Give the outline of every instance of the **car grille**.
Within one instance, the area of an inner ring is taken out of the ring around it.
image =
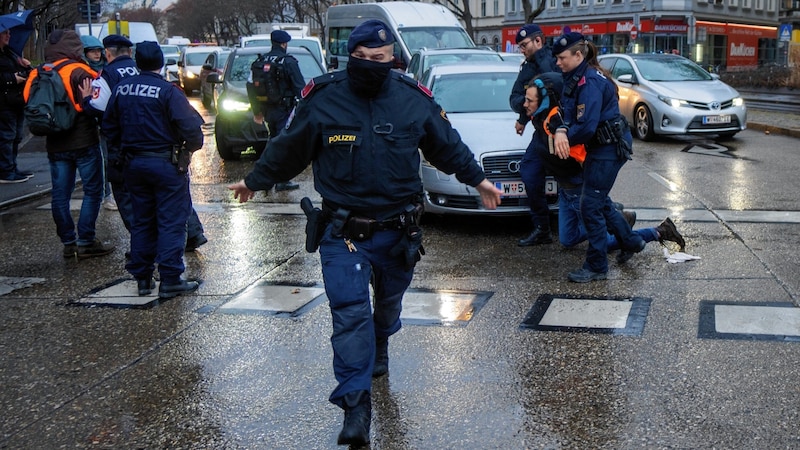
[[[687,100],[688,104],[692,107],[696,109],[707,110],[711,110],[708,105],[708,103],[699,102]],[[723,110],[732,107],[733,103],[732,99],[720,103],[720,110]]]
[[[514,179],[519,179],[519,164],[524,154],[523,152],[517,152],[495,156],[489,156],[482,158],[481,162],[484,169],[485,175],[489,180]]]
[[[687,131],[698,130],[708,130],[731,129],[738,129],[742,128],[737,115],[731,115],[731,123],[703,124],[703,116],[695,116],[691,122],[687,125]]]

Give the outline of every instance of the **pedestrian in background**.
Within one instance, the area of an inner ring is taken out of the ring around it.
[[[80,37],[84,47],[84,59],[91,68],[100,75],[102,71],[106,64],[106,60],[103,43],[96,37],[89,35],[81,35]],[[103,156],[106,179],[104,186],[104,196],[102,206],[108,210],[118,210],[115,200],[112,194],[112,186],[109,180],[108,173],[108,157],[107,148],[104,137],[100,135],[100,145]]]
[[[509,100],[512,110],[520,115],[514,125],[518,135],[522,135],[526,125],[530,119],[525,109],[524,104],[527,83],[536,76],[543,73],[557,71],[555,60],[551,50],[545,46],[543,33],[540,27],[534,24],[525,24],[518,32],[516,36],[516,42],[525,58],[511,92]],[[546,177],[544,168],[538,153],[533,148],[534,140],[528,146],[519,167],[520,176],[524,184],[528,199],[533,229],[529,236],[518,241],[518,246],[530,246],[551,243],[550,214],[545,195],[545,185]]]
[[[2,91],[0,98],[0,184],[21,183],[34,176],[32,172],[20,170],[17,166],[17,160],[19,145],[23,137],[24,111],[25,101],[23,97],[23,90],[26,79],[31,69],[29,61],[15,53],[8,45],[11,35],[11,30],[0,31],[0,84]]]
[[[585,148],[582,144],[570,149],[570,157],[563,159],[551,152],[550,141],[558,120],[553,118],[557,118],[559,113],[560,96],[563,88],[563,81],[560,73],[550,72],[536,77],[528,83],[525,100],[525,107],[535,129],[536,150],[539,154],[546,170],[554,176],[559,185],[558,233],[560,243],[565,247],[569,248],[579,244],[587,239],[587,233],[580,216],[580,201],[583,188],[583,169],[582,164],[586,156]],[[683,252],[685,245],[685,241],[670,218],[668,217],[657,227],[634,229],[633,233],[637,234],[646,242],[659,241],[663,245],[666,240],[677,243]],[[633,256],[632,252],[622,250],[614,235],[607,233],[607,252],[619,251],[616,258],[618,263],[625,263]],[[617,202],[616,206],[631,227],[635,225],[636,217],[635,211],[624,211]],[[548,125],[554,128],[548,131]]]
[[[557,59],[557,64],[562,71],[563,89],[561,100],[563,123],[556,127],[554,139],[554,152],[562,159],[569,158],[571,145],[585,144],[586,156],[583,166],[583,184],[580,200],[580,212],[589,243],[583,267],[568,273],[569,281],[582,283],[606,279],[608,268],[607,255],[608,233],[613,234],[622,250],[635,253],[644,249],[646,243],[639,234],[633,233],[631,227],[613,203],[609,196],[619,171],[631,156],[632,138],[629,126],[620,113],[616,85],[604,74],[597,61],[597,48],[578,32],[569,32],[556,39],[553,52]]]
[[[253,81],[248,84],[248,92],[255,123],[262,125],[266,117],[270,138],[274,138],[279,135],[285,126],[291,112],[300,96],[305,83],[297,60],[287,53],[288,44],[292,37],[284,30],[273,30],[270,36],[272,46],[271,51],[256,60],[252,66]],[[277,73],[276,80],[277,98],[270,98],[266,101],[262,101],[257,97],[264,97],[255,91],[259,89],[254,84],[259,81],[259,87],[266,90],[266,84],[272,80],[257,80],[257,76],[268,71],[276,71],[272,74]],[[300,188],[297,183],[288,181],[274,185],[276,191],[294,190]]]
[[[352,30],[348,42],[349,59],[345,70],[317,77],[304,89],[304,95],[286,129],[270,142],[251,173],[243,180],[229,187],[242,203],[251,199],[257,190],[269,190],[275,183],[291,179],[312,163],[315,187],[323,199],[324,232],[306,249],[319,247],[324,282],[332,316],[333,369],[338,383],[328,400],[344,410],[344,423],[338,438],[338,444],[364,445],[369,442],[372,378],[388,373],[388,339],[401,328],[400,316],[402,298],[412,279],[414,265],[421,254],[422,235],[417,223],[421,208],[422,183],[419,175],[420,149],[428,162],[478,190],[485,209],[495,209],[500,203],[500,191],[488,180],[469,149],[462,141],[428,91],[409,78],[392,69],[394,65],[393,46],[396,38],[385,24],[377,20],[367,20]],[[370,283],[374,290],[374,304],[370,300]]]
[[[96,236],[96,222],[102,202],[104,181],[103,160],[99,144],[97,121],[82,108],[82,100],[91,93],[91,81],[97,74],[83,62],[83,44],[75,31],[58,29],[52,32],[48,38],[45,48],[45,62],[57,65],[63,62],[70,62],[59,70],[59,74],[70,81],[64,85],[78,112],[72,127],[65,131],[46,135],[46,145],[52,181],[51,208],[58,235],[64,245],[63,254],[67,258],[76,256],[81,259],[108,255],[115,247],[102,243]],[[83,199],[76,232],[75,226],[70,210],[70,202],[76,181],[76,171],[81,175]],[[26,84],[24,95],[27,101],[31,85],[38,75],[34,68]]]
[[[163,52],[157,42],[145,41],[137,44],[135,59],[141,74],[121,79],[114,89],[102,121],[102,131],[107,137],[110,159],[123,164],[123,180],[130,194],[133,210],[131,229],[131,256],[125,268],[137,279],[138,295],[143,296],[149,295],[155,287],[154,272],[157,263],[160,277],[159,298],[170,298],[198,289],[199,282],[181,279],[185,268],[183,261],[187,222],[192,210],[189,188],[188,162],[175,155],[185,152],[193,152],[203,146],[202,119],[179,87],[161,78],[160,71],[164,64]]]

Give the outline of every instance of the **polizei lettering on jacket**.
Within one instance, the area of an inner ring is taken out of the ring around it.
[[[357,137],[356,135],[333,135],[329,137],[328,142],[329,144],[341,142],[355,142]]]
[[[153,98],[158,98],[160,93],[161,87],[144,84],[123,84],[117,86],[116,91],[117,95],[146,97]]]

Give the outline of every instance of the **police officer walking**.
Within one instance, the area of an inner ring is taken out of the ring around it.
[[[338,438],[338,444],[368,444],[371,415],[371,378],[388,372],[388,338],[400,329],[401,300],[412,279],[413,268],[421,252],[421,233],[416,220],[421,211],[420,148],[427,160],[445,173],[454,173],[460,181],[478,189],[485,209],[495,209],[500,202],[500,192],[485,176],[470,150],[462,141],[430,94],[414,81],[393,70],[393,44],[396,38],[382,21],[368,20],[355,28],[349,37],[347,70],[316,77],[304,90],[304,95],[286,129],[269,144],[251,173],[243,180],[229,187],[242,203],[251,199],[257,190],[267,190],[276,183],[294,177],[312,163],[316,189],[323,198],[323,215],[328,221],[319,239],[323,278],[332,316],[333,332],[334,371],[338,384],[328,399],[344,410],[344,423]],[[374,288],[374,314],[371,307],[369,283]]]
[[[515,127],[517,134],[522,135],[526,125],[530,120],[524,106],[525,96],[528,82],[538,75],[557,70],[551,50],[545,46],[543,33],[540,27],[534,24],[525,24],[518,32],[516,36],[516,42],[525,57],[517,78],[512,88],[509,100],[512,110],[519,114]],[[520,163],[519,172],[526,189],[531,215],[533,229],[529,236],[518,241],[518,246],[529,246],[550,243],[552,242],[548,207],[545,196],[545,170],[540,157],[534,148],[536,137],[534,137]]]
[[[270,138],[276,137],[285,126],[291,112],[300,96],[305,83],[297,60],[287,53],[288,44],[292,37],[284,30],[273,30],[270,36],[272,45],[271,51],[256,60],[252,65],[253,83],[248,83],[248,91],[255,122],[261,125],[266,117]],[[299,189],[299,184],[289,181],[275,184],[275,191]]]
[[[637,253],[644,249],[646,243],[639,234],[633,233],[630,225],[613,203],[609,195],[619,171],[631,156],[632,138],[629,126],[620,113],[616,85],[605,76],[597,61],[597,48],[579,33],[570,31],[556,39],[553,52],[562,71],[563,85],[561,100],[563,111],[563,124],[555,129],[554,151],[562,160],[569,157],[571,145],[584,144],[586,148],[586,158],[584,162],[584,179],[580,202],[580,211],[589,243],[585,261],[581,268],[568,273],[569,281],[582,283],[606,279],[608,268],[607,253],[608,233],[613,234],[623,251]]]
[[[111,158],[117,161],[125,161],[123,170],[125,186],[130,193],[133,210],[131,226],[131,257],[125,268],[136,278],[139,296],[149,295],[155,287],[153,273],[157,262],[160,276],[159,297],[168,299],[199,288],[198,282],[182,280],[181,276],[185,269],[183,262],[187,220],[191,212],[191,200],[189,192],[188,161],[187,153],[203,147],[202,119],[178,87],[164,80],[159,73],[164,63],[162,50],[156,42],[145,41],[137,44],[135,60],[141,74],[123,78],[115,87],[103,118],[102,129],[107,137]]]

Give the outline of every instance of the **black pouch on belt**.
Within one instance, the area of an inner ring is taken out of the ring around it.
[[[402,256],[404,259],[404,269],[407,271],[412,270],[425,252],[422,242],[423,233],[421,228],[415,225],[407,227],[402,237],[394,247],[390,251],[390,255],[398,257]]]

